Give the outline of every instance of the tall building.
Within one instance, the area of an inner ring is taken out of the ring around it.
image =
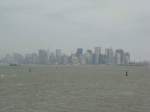
[[[42,50],[42,49],[38,51],[39,63],[40,64],[48,64],[49,60],[48,53],[46,50]]]
[[[56,49],[56,64],[62,64],[62,50],[60,49]]]
[[[49,63],[53,65],[56,64],[56,57],[54,53],[51,53],[49,57]]]
[[[114,56],[113,49],[111,48],[106,48],[105,50],[106,60],[106,64],[113,64],[114,62]]]
[[[87,50],[87,53],[86,51],[85,56],[86,64],[93,64],[93,55],[92,50]]]
[[[1,62],[5,64],[11,64],[15,63],[13,56],[9,54],[5,54],[7,55],[3,58],[2,58]]]
[[[83,48],[78,48],[76,52],[76,56],[78,57],[82,55],[83,55]]]
[[[30,54],[32,55],[32,60],[33,64],[38,64],[39,60],[38,59],[38,55],[39,54],[35,53]]]
[[[81,55],[79,58],[79,63],[83,65],[87,63],[86,62],[85,55]]]
[[[124,64],[128,65],[130,62],[130,54],[128,52],[124,54]]]
[[[71,57],[71,64],[76,65],[80,64],[79,59],[75,54],[72,54]]]
[[[107,64],[107,60],[108,60],[106,55],[105,54],[101,54],[101,64]]]
[[[95,47],[95,54],[94,52],[95,56],[94,60],[96,61],[94,61],[96,65],[97,64],[100,64],[100,60],[101,52],[101,47]]]
[[[24,63],[27,64],[38,64],[39,60],[38,58],[38,54],[36,53],[32,53],[30,54],[26,54],[25,57]]]
[[[14,53],[13,56],[15,65],[16,64],[24,64],[24,56],[18,53]]]
[[[33,61],[32,54],[26,54],[25,57],[25,64],[33,64]]]
[[[82,48],[78,48],[76,52],[76,56],[78,59],[80,64],[83,64],[84,57],[83,56],[83,49]]]
[[[124,64],[124,50],[120,49],[118,49],[117,51],[116,49],[115,59],[115,63],[118,64]]]
[[[62,58],[62,64],[66,65],[69,64],[69,57],[67,55],[63,55]]]

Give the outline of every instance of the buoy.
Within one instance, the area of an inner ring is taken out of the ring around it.
[[[128,76],[128,72],[126,70],[126,76]]]

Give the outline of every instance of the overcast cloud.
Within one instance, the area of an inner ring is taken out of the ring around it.
[[[130,52],[133,57],[138,60],[150,60],[150,24],[150,6],[149,8],[150,1],[146,0],[0,0],[0,56],[10,52],[31,52],[36,50],[40,48],[43,48],[52,50],[58,48],[65,49],[66,52],[71,51],[77,47],[90,48],[97,46],[105,47],[120,48],[124,49]]]

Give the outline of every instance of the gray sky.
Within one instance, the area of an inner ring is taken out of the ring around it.
[[[149,8],[150,1],[146,0],[0,0],[0,54],[1,56],[9,52],[22,52],[20,53],[30,52],[34,51],[40,48],[44,48],[52,50],[56,48],[60,48],[65,49],[66,52],[71,51],[78,47],[88,48],[92,48],[96,46],[108,47],[125,49],[131,53],[133,60],[133,57],[138,60],[150,60],[150,6]]]

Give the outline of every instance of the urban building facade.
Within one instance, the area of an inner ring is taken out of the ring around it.
[[[115,51],[111,48],[106,48],[104,53],[102,53],[102,51],[101,47],[96,47],[95,46],[94,51],[90,49],[89,49],[85,52],[83,52],[83,48],[78,48],[75,53],[70,54],[72,55],[67,55],[60,49],[56,49],[56,51],[54,52],[50,52],[50,53],[46,50],[42,49],[38,50],[38,52],[33,53],[29,53],[25,55],[22,55],[18,53],[15,53],[12,55],[7,54],[5,57],[0,60],[1,63],[8,64],[12,63],[17,64],[49,64],[53,65],[60,64],[65,64],[63,65],[72,64],[77,65],[81,64],[83,65],[88,64],[92,65],[91,64],[95,65],[104,64],[112,65],[110,64],[122,65],[126,65],[130,64],[130,53],[123,51],[125,50],[119,49],[118,49],[114,52]]]
[[[95,64],[100,64],[101,62],[101,47],[95,47],[95,57],[94,58],[95,62],[94,60]]]
[[[42,50],[42,49],[38,51],[39,60],[39,64],[48,64],[49,61],[48,56],[48,52],[46,50]]]

